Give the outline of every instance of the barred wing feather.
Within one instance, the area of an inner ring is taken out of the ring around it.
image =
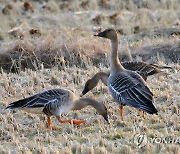
[[[46,90],[40,93],[38,93],[34,95],[24,99],[19,100],[8,105],[9,106],[5,109],[25,108],[32,108],[43,107],[47,105],[48,104],[52,103],[57,102],[57,103],[66,98],[67,92],[59,89],[48,89],[50,90]],[[58,100],[60,101],[57,101]]]
[[[142,73],[146,73],[146,76],[152,75],[158,73],[162,71],[160,70],[159,69],[156,65],[152,65],[144,62],[138,62],[134,61],[136,62],[123,62],[122,64],[124,68],[130,70],[138,72],[141,74]]]
[[[110,81],[108,82],[110,91],[115,100],[116,100],[119,102],[121,102],[126,105],[132,106],[136,108],[140,109],[150,114],[157,113],[157,111],[153,104],[153,95],[151,91],[149,89],[144,83],[143,80],[141,83],[141,77],[139,78],[135,73],[134,79],[131,73],[131,77],[123,73],[119,73],[119,75],[112,79],[110,76]]]

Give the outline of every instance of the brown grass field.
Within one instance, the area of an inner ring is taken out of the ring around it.
[[[32,0],[28,1],[22,0],[0,0],[0,65],[1,69],[0,88],[0,153],[5,154],[28,154],[33,153],[52,154],[56,153],[65,154],[122,154],[141,153],[154,154],[158,153],[165,154],[180,154],[180,27],[180,4],[179,0],[101,0],[59,0]],[[119,50],[121,59],[128,52],[132,54],[133,60],[145,61],[158,64],[171,66],[174,70],[166,70],[171,75],[165,76],[156,76],[148,80],[147,83],[154,95],[155,103],[154,103],[158,110],[158,115],[145,115],[145,117],[139,116],[137,110],[126,106],[125,111],[124,122],[121,121],[117,104],[108,93],[108,89],[101,83],[84,97],[90,97],[104,103],[108,107],[110,124],[107,124],[101,116],[97,114],[92,107],[87,107],[80,111],[71,111],[66,115],[62,115],[64,119],[70,118],[85,119],[86,121],[85,125],[78,126],[69,124],[59,124],[55,117],[53,120],[53,131],[49,132],[47,128],[46,117],[42,115],[34,115],[20,110],[10,111],[4,110],[7,105],[12,102],[29,96],[45,89],[54,88],[66,88],[80,95],[83,89],[84,83],[98,71],[108,71],[109,63],[109,54],[111,49],[108,41],[100,38],[95,38],[92,34],[110,27],[114,27],[119,33],[120,43]],[[153,138],[170,137],[179,139],[177,143],[155,143],[149,142],[143,147],[138,147],[134,142],[134,135],[146,133],[148,139]]]

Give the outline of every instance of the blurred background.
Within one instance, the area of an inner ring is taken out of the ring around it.
[[[107,54],[110,50],[109,45],[106,41],[92,37],[94,33],[105,29],[111,27],[115,28],[119,33],[120,42],[119,53],[121,58],[127,60],[130,54],[132,58],[158,64],[159,61],[167,62],[179,63],[180,55],[179,35],[180,35],[180,0],[90,0],[31,0],[27,1],[23,0],[0,0],[0,16],[1,20],[0,25],[0,66],[7,71],[17,71],[26,67],[33,69],[38,69],[42,64],[46,67],[51,67],[55,65],[62,65],[63,62],[66,65],[80,65],[85,66],[84,61],[91,61],[95,65],[102,64],[107,66]]]

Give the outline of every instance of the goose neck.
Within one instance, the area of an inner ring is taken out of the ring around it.
[[[89,105],[93,106],[95,109],[98,109],[98,105],[101,104],[99,102],[93,99],[89,98],[81,98],[77,100],[76,100],[74,104],[73,110],[80,110],[84,108]]]
[[[107,85],[107,81],[109,76],[109,73],[102,72],[98,72],[97,75],[98,78],[101,79],[101,82],[102,80],[103,84]]]
[[[110,68],[111,72],[114,72],[119,71],[124,69],[120,62],[118,55],[118,39],[113,39],[115,40],[111,40],[111,45],[112,49],[110,59]]]

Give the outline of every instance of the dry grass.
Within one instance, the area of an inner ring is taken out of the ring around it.
[[[78,151],[85,152],[92,151],[95,153],[104,153],[117,153],[120,151],[125,151],[125,153],[138,152],[142,152],[147,149],[140,149],[133,144],[133,136],[135,133],[146,132],[149,136],[153,135],[162,136],[179,136],[179,113],[180,105],[179,107],[180,96],[179,82],[180,71],[176,70],[176,73],[172,73],[172,76],[155,78],[148,81],[148,85],[152,90],[155,96],[156,103],[155,104],[159,112],[159,116],[153,116],[147,115],[145,120],[140,117],[135,109],[128,107],[125,108],[125,121],[123,124],[120,118],[117,105],[109,95],[106,87],[100,85],[91,92],[88,96],[105,103],[110,113],[110,124],[108,125],[99,115],[95,114],[93,108],[88,108],[78,111],[76,115],[73,114],[76,112],[71,112],[63,118],[65,118],[77,116],[75,118],[86,119],[86,124],[83,126],[74,126],[67,124],[59,124],[55,118],[53,118],[53,124],[57,127],[50,133],[48,132],[46,124],[45,117],[29,114],[18,110],[14,112],[9,112],[2,109],[9,103],[24,97],[31,95],[44,89],[60,87],[64,89],[68,87],[78,95],[81,93],[85,81],[96,72],[100,70],[93,66],[89,66],[89,70],[83,70],[80,68],[75,67],[67,68],[64,70],[59,71],[59,69],[55,67],[51,69],[42,69],[36,72],[35,71],[27,70],[18,74],[12,74],[2,73],[1,87],[0,89],[2,97],[1,98],[1,112],[0,116],[1,122],[0,128],[1,132],[1,151],[13,151],[12,148],[17,152],[24,152],[28,150],[34,153],[46,151],[48,153],[58,151],[64,152],[68,150],[71,153],[78,153]],[[161,145],[159,148],[162,153],[172,148],[171,145]],[[150,152],[154,153],[153,149],[156,150],[156,144],[147,145],[151,148]],[[178,149],[178,145],[172,145],[174,148]],[[106,71],[107,69],[101,67],[101,70]]]
[[[1,68],[0,91],[1,95],[0,100],[0,153],[7,153],[84,153],[92,154],[121,153],[125,154],[136,153],[157,153],[178,154],[180,150],[178,144],[154,144],[150,143],[143,148],[138,148],[133,142],[133,134],[145,132],[149,137],[156,136],[171,136],[180,137],[179,119],[180,111],[180,86],[179,45],[179,34],[176,36],[167,35],[151,37],[148,36],[136,41],[129,40],[128,37],[140,32],[151,31],[156,29],[173,28],[178,28],[180,22],[179,20],[180,6],[178,0],[144,1],[139,0],[129,1],[124,0],[118,1],[108,0],[52,1],[45,2],[37,1],[6,1],[2,0],[0,3],[0,64]],[[76,126],[68,124],[59,124],[57,120],[53,118],[54,131],[48,132],[45,117],[31,114],[18,110],[10,112],[4,109],[9,103],[49,88],[67,88],[80,95],[86,80],[98,71],[108,71],[108,60],[110,48],[109,41],[93,37],[93,34],[99,30],[109,27],[115,27],[122,35],[120,49],[124,52],[128,51],[133,53],[133,58],[144,61],[143,56],[150,56],[154,51],[153,60],[162,65],[166,63],[174,68],[169,77],[156,77],[147,82],[155,97],[155,105],[159,111],[159,115],[151,116],[147,114],[145,119],[139,116],[136,110],[129,107],[125,107],[125,122],[121,121],[117,105],[108,94],[107,87],[100,84],[91,92],[87,96],[105,103],[109,111],[110,124],[109,125],[90,107],[77,112],[71,112],[63,117],[65,118],[74,117],[78,119],[86,119],[86,124],[82,126]],[[175,61],[171,56],[175,54]],[[162,52],[163,56],[158,55]]]

